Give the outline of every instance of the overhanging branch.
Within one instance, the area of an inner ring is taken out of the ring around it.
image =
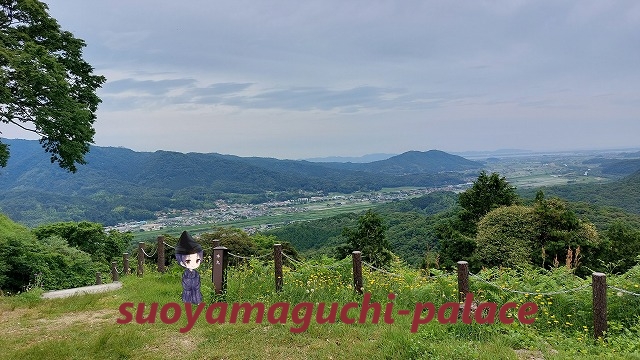
[[[26,131],[32,132],[37,134],[41,136],[45,135],[36,129],[31,129],[26,127],[20,123],[15,121],[16,120],[8,119],[8,122],[13,124],[17,126]]]

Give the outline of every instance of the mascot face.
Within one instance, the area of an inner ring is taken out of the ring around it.
[[[201,263],[201,258],[198,253],[194,253],[196,254],[189,254],[184,256],[181,265],[186,268],[192,270],[193,270],[199,267]]]

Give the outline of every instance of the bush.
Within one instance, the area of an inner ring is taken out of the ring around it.
[[[35,285],[47,290],[67,288],[89,285],[95,281],[96,264],[92,261],[90,255],[80,250],[69,246],[65,240],[57,236],[48,237],[40,241],[26,228],[13,222],[5,216],[0,215],[0,289],[5,292],[14,293],[26,290]]]

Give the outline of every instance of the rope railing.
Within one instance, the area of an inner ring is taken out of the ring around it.
[[[319,268],[327,269],[331,270],[339,268],[344,267],[344,264],[312,264],[298,260],[287,254],[283,252],[282,251],[282,256],[288,259],[293,264],[300,267],[305,266],[310,268],[321,269]]]
[[[153,253],[149,255],[144,249],[143,247],[142,249],[141,249],[143,253],[146,257],[151,258],[156,255],[157,251],[157,248],[155,249]]]
[[[498,284],[470,272],[467,261],[459,261],[457,273],[446,273],[435,275],[428,274],[425,278],[434,279],[458,275],[458,298],[460,302],[465,301],[466,295],[471,293],[469,287],[469,278],[470,278],[504,292],[524,295],[545,296],[574,293],[593,288],[593,298],[594,336],[596,338],[604,336],[606,329],[606,303],[607,289],[616,290],[618,295],[625,294],[640,297],[640,293],[633,292],[616,286],[606,285],[606,275],[602,273],[593,273],[591,283],[567,289],[551,291],[535,291],[512,289]],[[273,255],[275,286],[276,291],[281,291],[283,286],[283,258],[288,260],[295,268],[296,272],[302,268],[323,269],[343,269],[348,266],[348,262],[342,262],[330,264],[317,264],[301,261],[283,252],[281,244],[274,244],[274,254],[265,254],[257,256],[244,256],[230,252],[226,247],[219,246],[219,240],[213,240],[210,252],[212,267],[211,277],[214,284],[215,294],[221,295],[226,292],[227,268],[230,258],[250,260],[251,259],[262,259]],[[362,260],[362,252],[353,250],[352,254],[353,290],[360,294],[364,293],[365,287],[362,274],[362,266],[395,278],[405,278],[409,275],[398,274],[376,266]],[[152,255],[144,250],[144,243],[139,243],[138,254],[138,276],[142,276],[145,256],[151,258],[158,253],[158,269],[164,269],[164,251],[166,247],[175,249],[175,247],[164,242],[162,237],[158,237],[158,245]],[[126,271],[113,268],[112,275],[115,276]]]
[[[389,275],[395,277],[402,277],[402,275],[396,274],[374,266],[371,264],[364,261],[362,261],[363,264],[373,270]]]
[[[247,260],[254,259],[259,259],[264,258],[268,256],[271,256],[271,254],[267,254],[250,256],[243,256],[239,255],[229,252],[227,252],[227,254],[233,257]]]
[[[282,255],[294,264],[301,265],[303,264],[303,262],[296,259],[288,255],[284,252],[282,252]]]
[[[534,291],[525,291],[515,290],[503,287],[499,285],[484,279],[476,274],[469,273],[470,276],[484,283],[489,285],[502,291],[526,295],[536,295],[549,296],[574,292],[580,291],[591,287],[591,284],[586,284],[582,286],[577,287],[565,290],[545,292]]]
[[[636,293],[620,288],[614,286],[608,285],[607,287],[611,289],[615,290],[628,295],[636,296],[640,296],[640,293]]]
[[[429,279],[435,279],[447,277],[453,276],[456,274],[452,272],[448,272],[450,273],[445,273],[437,275],[427,275],[426,277]]]

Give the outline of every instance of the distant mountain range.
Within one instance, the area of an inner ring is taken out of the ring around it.
[[[398,154],[376,153],[374,154],[368,154],[358,157],[345,157],[341,156],[325,157],[312,158],[302,159],[311,162],[337,162],[366,163],[381,160],[385,160]]]
[[[87,165],[79,166],[76,174],[69,173],[50,163],[48,156],[37,141],[2,139],[10,148],[11,155],[7,168],[0,168],[0,210],[16,221],[31,225],[46,222],[66,220],[88,220],[110,225],[122,221],[153,218],[153,211],[168,209],[191,209],[212,207],[217,199],[258,203],[266,200],[266,192],[276,192],[280,197],[299,196],[300,192],[339,192],[348,193],[360,190],[373,190],[385,187],[413,186],[428,187],[462,183],[475,178],[483,163],[468,160],[462,157],[435,150],[425,152],[411,151],[385,159],[364,163],[336,162],[316,162],[255,157],[243,157],[210,153],[183,153],[167,151],[139,152],[124,148],[93,146],[86,157]]]
[[[409,151],[399,155],[393,156],[387,159],[370,162],[369,163],[331,162],[323,163],[324,166],[337,169],[371,172],[375,173],[396,175],[430,173],[455,172],[459,172],[478,169],[483,165],[480,162],[468,160],[460,156],[449,154],[445,152],[436,150],[430,150],[426,152],[414,151]]]

